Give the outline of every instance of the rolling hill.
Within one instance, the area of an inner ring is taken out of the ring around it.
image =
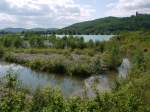
[[[1,31],[11,33],[20,33],[24,31],[25,32],[49,32],[59,30],[55,28],[34,28],[30,29],[20,28],[7,28],[0,30]]]
[[[34,28],[30,29],[20,28],[7,28],[0,30],[0,31],[14,33],[19,33],[24,31],[25,32],[41,32],[63,34],[115,34],[124,31],[133,31],[147,29],[149,30],[150,28],[150,14],[138,14],[138,12],[135,16],[127,17],[107,17],[94,20],[77,23],[61,29],[53,28]]]
[[[148,14],[137,14],[136,16],[126,17],[107,17],[90,21],[83,22],[74,24],[70,26],[64,28],[58,31],[58,33],[75,34],[104,34],[117,33],[121,31],[134,31],[144,29],[150,29],[150,15]]]
[[[0,30],[4,32],[17,33],[22,32],[26,30],[27,29],[21,28],[7,28]]]

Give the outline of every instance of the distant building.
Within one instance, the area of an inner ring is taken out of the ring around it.
[[[137,16],[139,16],[148,15],[146,14],[139,13],[137,10],[136,15]]]

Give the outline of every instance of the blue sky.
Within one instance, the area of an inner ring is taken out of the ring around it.
[[[77,2],[83,5],[86,4],[91,5],[94,10],[95,8],[95,13],[93,13],[93,16],[96,18],[108,16],[106,13],[108,10],[108,9],[107,5],[118,1],[116,0],[76,0]]]
[[[0,28],[13,27],[32,28],[36,27],[51,28],[61,28],[78,22],[85,21],[108,16],[115,16],[120,17],[129,16],[135,14],[136,10],[142,13],[150,13],[150,0],[0,0]]]

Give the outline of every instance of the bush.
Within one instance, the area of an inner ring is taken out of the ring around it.
[[[4,49],[1,45],[0,47],[0,58],[2,58],[4,54]]]
[[[14,55],[14,53],[10,52],[9,52],[5,54],[4,58],[6,61],[13,62],[17,62],[17,60]]]
[[[74,63],[74,64],[67,68],[67,71],[69,75],[76,76],[86,77],[92,75],[91,71],[90,70],[90,66],[87,64],[85,64],[81,63],[83,64],[78,63]]]

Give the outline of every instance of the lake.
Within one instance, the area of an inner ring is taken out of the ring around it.
[[[86,42],[90,41],[88,40],[99,41],[107,41],[111,39],[114,35],[72,35],[75,37],[83,37]],[[70,36],[68,35],[56,35],[56,37],[60,37],[61,38],[65,36]]]

